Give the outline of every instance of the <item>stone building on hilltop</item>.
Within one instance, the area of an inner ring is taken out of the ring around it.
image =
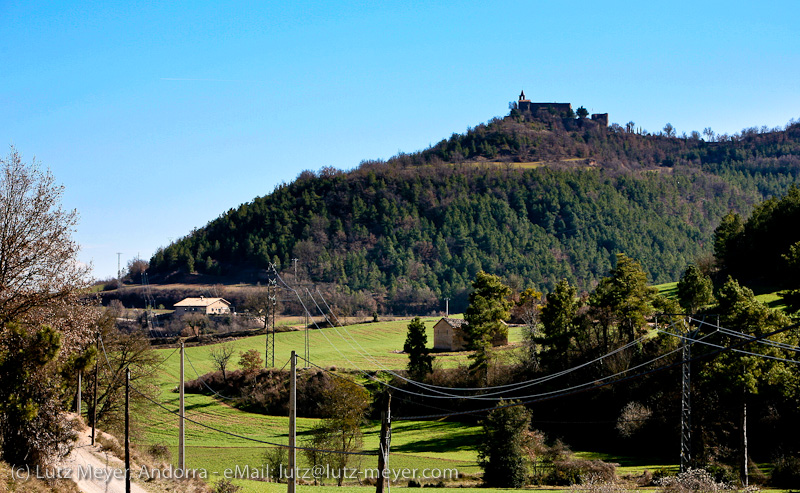
[[[521,113],[529,113],[533,116],[537,116],[542,112],[562,118],[565,123],[565,127],[573,127],[569,124],[574,120],[574,113],[572,109],[571,103],[555,103],[533,102],[526,98],[523,89],[516,103],[516,109]],[[607,127],[609,122],[608,113],[596,113],[591,115],[590,120],[601,126]]]

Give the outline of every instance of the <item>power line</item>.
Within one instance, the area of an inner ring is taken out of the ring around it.
[[[214,427],[184,416],[185,420],[210,430],[244,440],[273,446],[283,448],[288,448],[288,445],[271,442],[241,435],[231,432],[219,429]],[[296,449],[301,450],[315,451],[325,453],[332,453],[350,455],[355,455],[374,456],[378,454],[363,452],[354,452],[333,450],[321,449],[310,447],[295,447]],[[170,409],[140,391],[131,384],[131,389],[138,393],[153,404],[170,413],[177,416],[178,412]]]
[[[196,375],[198,380],[209,390],[215,395],[223,399],[228,400],[234,400],[237,398],[229,397],[225,396],[219,393],[209,386],[202,378],[197,370],[194,366],[191,360],[186,352],[184,352],[184,356],[189,363]]]
[[[436,391],[439,395],[422,394],[397,387],[376,378],[350,360],[327,336],[324,331],[320,332],[337,352],[346,360],[369,379],[394,390],[419,397],[423,397],[445,399],[463,399],[486,400],[501,400],[505,397],[469,396],[457,395]],[[514,398],[523,399],[540,397],[554,394],[560,392],[573,390],[594,384],[594,381],[557,391],[538,394],[534,394],[525,396],[508,396]],[[631,368],[606,378],[612,378],[627,372],[656,361],[672,353],[671,352],[635,367]],[[335,332],[343,339],[337,328],[331,325]],[[275,271],[276,275],[284,285],[285,283]],[[314,303],[320,311],[319,304]]]
[[[682,359],[677,362],[642,372],[637,374],[624,377],[618,380],[600,383],[592,387],[568,392],[562,394],[527,400],[514,402],[500,406],[496,406],[479,410],[454,412],[447,414],[401,417],[395,418],[398,420],[418,420],[436,418],[442,418],[479,412],[487,412],[499,409],[518,406],[545,401],[576,394],[587,391],[630,380],[656,372],[666,370],[686,363],[690,363],[701,359],[708,358],[729,350],[735,349],[759,340],[793,329],[800,327],[800,323],[796,323],[760,336],[754,339],[742,341],[732,346],[716,349],[713,351],[693,358],[687,361]]]
[[[764,354],[755,353],[738,349],[731,349],[731,351],[742,354],[774,360],[789,363],[800,364],[800,360],[792,360]],[[681,335],[672,333],[661,329],[657,329],[658,331],[678,338],[685,341],[695,342],[712,347],[726,349],[726,347],[724,346],[708,342],[701,339],[695,339],[687,338]],[[755,342],[755,339],[749,338],[750,337],[743,339],[747,342]]]
[[[501,400],[505,398],[513,398],[522,399],[533,398],[553,394],[567,390],[571,390],[594,384],[595,380],[576,386],[561,390],[523,396],[490,397],[493,395],[501,394],[529,386],[527,385],[507,391],[502,391],[478,396],[460,395],[429,389],[431,391],[441,395],[422,394],[397,387],[374,377],[367,372],[356,365],[339,350],[327,337],[323,331],[323,334],[326,338],[336,350],[368,378],[397,391],[421,397],[445,399],[462,399],[485,400]],[[612,378],[654,362],[677,351],[676,350],[634,367],[630,368],[618,373],[604,378]],[[645,338],[642,338],[623,347],[630,347],[632,344],[637,343]],[[542,377],[542,381],[546,381],[552,379],[548,377]],[[333,330],[344,339],[336,328]],[[609,354],[617,353],[620,350],[616,350]],[[393,372],[389,371],[390,374],[398,375]],[[575,368],[586,366],[585,364]],[[570,369],[567,373],[574,370]],[[402,377],[405,380],[409,380]]]
[[[288,445],[279,444],[237,434],[216,428],[197,421],[184,415],[183,417],[185,420],[198,425],[207,429],[221,433],[241,439],[288,449]],[[321,449],[310,447],[295,447],[296,449],[301,450],[315,451],[325,453],[330,453],[350,455],[357,455],[374,456],[375,454],[364,452],[354,452],[333,450]],[[136,392],[147,400],[166,411],[174,415],[179,415],[179,413],[171,410],[159,402],[144,393],[131,384],[130,389]],[[99,338],[103,350],[104,358],[112,374],[113,372],[108,356],[101,338]]]

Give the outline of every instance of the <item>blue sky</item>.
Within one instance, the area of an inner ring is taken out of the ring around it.
[[[303,170],[330,166],[349,170],[365,159],[388,158],[399,151],[412,152],[504,113],[522,88],[531,100],[567,102],[610,115],[611,122],[632,122],[654,132],[670,121],[680,133],[711,127],[716,133],[732,133],[751,126],[781,126],[800,115],[800,2],[520,2],[130,2],[126,3],[0,2],[0,111],[0,140],[21,152],[27,161],[36,156],[65,185],[64,206],[77,209],[82,217],[74,237],[83,245],[81,260],[93,263],[97,278],[114,276],[120,251],[123,263],[138,255],[148,259],[154,251],[238,205],[271,192],[278,183],[291,181]]]

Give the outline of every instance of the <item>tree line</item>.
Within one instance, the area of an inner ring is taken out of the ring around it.
[[[354,300],[350,310],[422,314],[439,308],[439,298],[451,297],[455,311],[466,309],[470,281],[481,270],[504,275],[516,291],[531,287],[550,291],[563,278],[585,290],[595,284],[613,264],[616,253],[624,252],[640,261],[654,283],[676,280],[691,261],[713,254],[713,232],[729,209],[746,215],[762,199],[784,193],[800,173],[800,125],[794,124],[781,131],[744,132],[734,140],[707,142],[700,139],[638,134],[616,127],[569,131],[541,120],[530,121],[512,116],[479,126],[416,154],[402,154],[385,162],[366,162],[348,174],[331,168],[302,173],[293,183],[279,185],[272,193],[235,208],[152,255],[149,270],[156,282],[178,272],[237,278],[274,266],[292,273],[295,259],[299,277],[310,282],[340,286],[340,292]],[[534,169],[514,169],[511,160],[587,158],[576,164],[554,164]],[[504,150],[509,166],[480,165],[478,160],[492,157],[478,150],[490,145]]]

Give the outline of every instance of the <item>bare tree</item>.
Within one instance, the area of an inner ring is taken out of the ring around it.
[[[89,267],[77,261],[78,245],[72,238],[71,234],[77,222],[77,211],[64,211],[61,207],[62,186],[56,185],[52,173],[43,170],[35,160],[30,164],[23,163],[20,155],[13,146],[5,160],[0,159],[0,326],[4,326],[11,321],[23,319],[32,311],[68,296],[87,286]]]
[[[5,461],[17,465],[45,465],[67,450],[71,441],[72,425],[63,419],[64,403],[69,401],[72,387],[65,376],[85,367],[97,350],[89,351],[96,325],[97,313],[79,300],[88,284],[88,267],[77,260],[78,244],[70,237],[77,220],[77,212],[61,209],[62,186],[56,185],[51,172],[42,170],[36,162],[24,163],[19,153],[12,146],[5,160],[0,157],[0,383],[0,453]]]
[[[223,373],[223,380],[227,381],[227,368],[234,354],[234,349],[232,345],[228,343],[224,343],[216,346],[211,350],[210,356],[215,368]]]
[[[130,282],[137,283],[142,283],[142,275],[146,272],[149,267],[149,262],[137,256],[137,257],[129,261],[127,265],[127,277]]]

